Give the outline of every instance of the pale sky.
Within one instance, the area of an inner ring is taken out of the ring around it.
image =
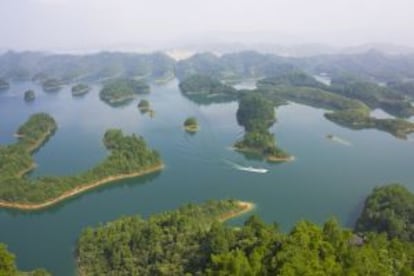
[[[388,42],[401,45],[414,46],[414,0],[203,0],[83,0],[0,0],[0,49],[33,50],[86,49],[113,47],[119,45],[146,45],[164,47],[170,43],[182,40],[193,41],[211,40],[215,34],[226,37],[227,42],[234,40],[238,42],[257,40],[266,40],[277,43],[323,43],[338,46],[345,46],[373,42]]]

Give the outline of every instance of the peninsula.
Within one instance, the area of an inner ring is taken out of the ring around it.
[[[17,143],[5,146],[0,146],[0,156],[2,156],[0,163],[0,207],[27,210],[33,210],[48,207],[68,198],[110,182],[139,176],[161,170],[163,166],[159,153],[148,148],[143,138],[135,135],[127,136],[117,129],[106,130],[103,140],[104,145],[110,152],[109,156],[93,168],[87,171],[74,176],[50,177],[42,177],[34,179],[28,179],[25,175],[36,167],[31,154],[50,138],[57,129],[56,123],[52,117],[44,113],[39,113],[32,116],[17,132],[19,139]]]
[[[118,253],[121,247],[127,254],[123,256],[131,260],[129,268],[125,270],[134,275],[184,275],[185,268],[181,263],[176,266],[168,265],[173,259],[179,262],[183,258],[197,258],[196,251],[201,253],[203,249],[200,245],[201,238],[206,238],[220,225],[226,220],[239,216],[251,211],[254,207],[254,203],[232,200],[212,200],[199,204],[187,204],[176,210],[164,212],[160,214],[151,216],[147,221],[138,216],[132,216],[120,218],[98,227],[85,229],[78,240],[76,253],[79,275],[99,275],[119,274],[117,270],[112,264],[112,256]],[[152,256],[158,260],[154,262],[145,256]],[[117,245],[113,245],[114,240]]]

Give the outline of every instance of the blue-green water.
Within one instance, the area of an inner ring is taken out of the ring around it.
[[[162,211],[175,208],[186,202],[197,202],[209,199],[234,198],[256,202],[257,208],[254,212],[270,222],[277,221],[286,231],[299,219],[307,219],[320,223],[332,216],[336,216],[344,225],[352,226],[364,199],[374,186],[392,182],[401,182],[414,190],[414,142],[397,139],[388,134],[374,130],[354,131],[340,127],[324,119],[324,111],[296,104],[280,107],[277,111],[278,122],[272,129],[280,146],[296,157],[294,162],[279,164],[271,164],[247,159],[240,154],[228,149],[244,133],[236,123],[237,102],[199,106],[183,97],[178,90],[176,81],[164,86],[153,86],[151,94],[147,96],[156,113],[154,118],[141,114],[136,107],[138,100],[125,107],[113,108],[100,101],[98,95],[99,85],[82,98],[72,98],[69,86],[56,93],[45,93],[35,84],[29,83],[13,83],[11,89],[0,94],[0,144],[14,143],[13,133],[32,113],[42,111],[50,113],[57,121],[59,129],[44,147],[34,155],[39,168],[30,176],[72,174],[89,168],[105,157],[106,152],[101,142],[102,135],[107,128],[118,127],[129,133],[141,134],[150,145],[160,151],[166,165],[162,172],[141,178],[111,184],[69,200],[45,211],[27,213],[0,209],[0,242],[6,243],[17,256],[18,265],[26,270],[42,266],[57,275],[73,275],[75,271],[73,251],[76,240],[82,228],[96,225],[123,215],[138,214],[145,216]],[[187,116],[197,116],[201,126],[200,132],[194,135],[185,134],[181,126]],[[259,174],[236,170],[228,161],[248,166],[269,168],[268,174]],[[34,88],[37,97],[34,103],[23,102],[24,90]],[[348,146],[325,139],[328,132],[350,142]],[[237,218],[229,223],[241,223],[244,218]]]

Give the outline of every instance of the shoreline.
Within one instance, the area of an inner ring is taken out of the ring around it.
[[[184,130],[191,133],[195,133],[199,131],[200,129],[200,128],[197,124],[197,126],[190,125],[192,126],[183,126]]]
[[[105,178],[86,185],[76,187],[72,189],[65,192],[59,196],[48,200],[41,203],[26,203],[12,202],[0,201],[0,208],[15,209],[29,211],[37,210],[52,206],[67,199],[75,196],[103,185],[120,180],[141,176],[162,170],[164,167],[163,163],[159,165],[153,166],[142,171],[128,174],[122,174],[114,176],[110,176]]]
[[[252,211],[256,208],[256,205],[254,203],[246,201],[237,201],[238,206],[239,204],[240,210],[235,211],[231,211],[222,215],[218,217],[219,222],[224,222],[231,219],[241,216]]]
[[[265,160],[270,163],[289,162],[291,162],[295,160],[295,156],[291,155],[290,155],[286,157],[274,157],[276,156],[262,154],[261,152],[255,149],[249,148],[241,148],[233,146],[229,148],[237,152],[249,154],[255,154],[263,158],[263,160]]]

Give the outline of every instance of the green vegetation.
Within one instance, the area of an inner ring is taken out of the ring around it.
[[[398,92],[387,87],[383,87],[371,82],[362,80],[358,78],[350,76],[343,76],[332,79],[331,87],[328,88],[333,92],[337,93],[349,98],[360,100],[373,109],[380,108],[393,115],[400,117],[409,117],[414,115],[414,108],[409,101],[406,100],[405,96]]]
[[[199,130],[199,126],[196,118],[194,117],[190,117],[185,120],[183,125],[185,130],[188,132],[193,133],[197,132]]]
[[[117,79],[106,82],[104,86],[100,92],[100,98],[107,103],[111,105],[121,105],[129,102],[136,98],[137,94],[145,94],[150,92],[150,88],[144,81],[140,81],[132,79]]]
[[[81,96],[87,94],[91,89],[88,85],[80,83],[80,84],[75,85],[71,88],[71,92],[73,96]]]
[[[27,90],[26,92],[25,90],[24,96],[24,100],[27,102],[31,102],[35,100],[35,94],[33,90]]]
[[[174,211],[152,216],[145,220],[138,217],[124,217],[93,229],[89,227],[82,232],[77,245],[78,268],[81,275],[411,275],[413,268],[414,244],[396,239],[388,239],[385,235],[372,233],[355,233],[342,227],[332,218],[321,226],[305,221],[298,222],[290,232],[286,234],[278,230],[277,224],[266,224],[255,216],[249,217],[242,227],[235,228],[221,224],[217,218],[230,211],[237,212],[237,206],[234,201],[213,201],[198,206],[191,204]]]
[[[386,186],[380,187],[374,189],[371,195],[366,199],[364,208],[361,215],[358,220],[355,227],[356,231],[366,232],[370,231],[387,234],[389,238],[398,238],[405,241],[414,242],[414,194],[403,186],[398,184],[394,184]]]
[[[0,90],[5,90],[9,89],[10,85],[6,80],[2,79],[0,79]]]
[[[213,78],[206,75],[192,75],[180,82],[179,87],[183,94],[185,96],[198,103],[203,103],[224,102],[234,100],[237,98],[238,92],[237,90],[230,86],[223,84],[219,81]]]
[[[194,272],[200,268],[207,259],[204,252],[203,239],[206,239],[210,227],[215,221],[238,214],[244,211],[246,207],[233,200],[225,200],[221,201],[210,201],[200,205],[189,204],[174,211],[167,212],[152,216],[147,221],[138,216],[126,217],[115,220],[95,229],[89,227],[83,231],[78,241],[77,250],[78,269],[80,275],[182,275],[186,272]]]
[[[391,93],[385,91],[379,92],[373,92],[372,89],[367,89],[365,94],[361,91],[361,95],[347,86],[346,92],[339,93],[338,83],[333,86],[326,86],[322,84],[316,84],[308,79],[312,77],[306,77],[294,71],[291,76],[284,74],[279,77],[262,79],[258,83],[259,92],[272,101],[278,103],[282,101],[292,101],[308,105],[332,110],[333,111],[325,114],[326,118],[340,125],[354,129],[360,129],[373,128],[387,132],[399,138],[405,139],[408,133],[414,132],[414,123],[400,119],[379,119],[370,117],[370,107],[363,103],[365,102],[375,107],[380,106],[383,108],[389,103],[389,108],[396,108],[400,104],[404,105],[399,110],[400,113],[410,112],[411,105],[403,101],[396,102],[398,97]],[[303,84],[307,84],[313,87],[299,86]],[[370,84],[365,87],[371,88],[374,86]],[[356,93],[353,97],[351,93]]]
[[[14,255],[8,251],[6,246],[5,245],[0,243],[0,275],[3,276],[46,276],[50,275],[46,270],[42,269],[37,269],[33,271],[29,272],[23,272],[18,270],[15,263],[15,255]]]
[[[137,106],[139,110],[143,113],[149,112],[151,110],[149,101],[145,99],[144,99],[140,100],[140,101]]]
[[[49,92],[55,92],[60,90],[61,88],[62,82],[56,79],[48,79],[42,82],[42,87],[44,91]]]
[[[269,161],[285,161],[290,160],[290,156],[282,150],[276,146],[274,135],[269,132],[268,129],[275,121],[275,112],[273,103],[260,94],[253,92],[242,96],[239,102],[239,107],[236,113],[238,124],[244,127],[246,132],[242,140],[236,142],[234,146],[236,150],[248,153],[255,153],[266,158]]]
[[[32,116],[17,132],[19,139],[16,144],[0,147],[0,207],[24,209],[35,209],[47,207],[76,194],[109,182],[156,171],[162,168],[162,162],[158,153],[148,148],[143,138],[135,135],[125,136],[121,130],[111,129],[106,131],[103,140],[105,147],[110,151],[110,155],[104,160],[88,171],[73,176],[55,177],[42,177],[31,180],[24,175],[35,167],[30,154],[44,144],[57,128],[54,119],[46,114],[40,113]]]

